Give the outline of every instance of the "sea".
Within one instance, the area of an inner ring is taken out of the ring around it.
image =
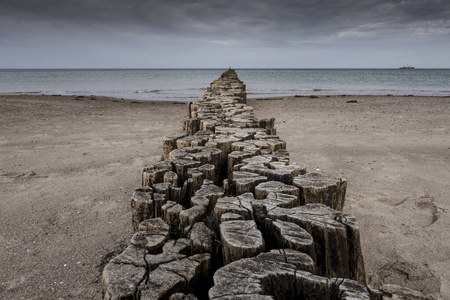
[[[145,100],[180,101],[191,101],[199,99],[205,90],[213,80],[219,77],[226,69],[0,69],[0,94],[63,95],[108,96],[118,98]],[[249,98],[263,98],[302,95],[405,95],[428,96],[450,96],[450,69],[236,69],[239,77],[247,85],[247,94]]]

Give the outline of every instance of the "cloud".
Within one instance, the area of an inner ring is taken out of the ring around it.
[[[362,1],[348,0],[228,0],[166,0],[162,1],[122,0],[1,0],[0,5],[0,51],[4,52],[6,48],[22,47],[52,47],[61,49],[63,43],[84,51],[89,47],[104,47],[106,51],[123,51],[125,46],[140,47],[142,51],[166,51],[167,55],[175,53],[173,47],[199,51],[215,51],[227,49],[234,54],[244,51],[263,52],[272,49],[291,51],[313,51],[311,47],[337,47],[343,44],[379,45],[387,43],[417,43],[420,38],[435,38],[441,42],[450,35],[450,0],[366,0]],[[27,52],[21,48],[21,53]]]
[[[261,35],[286,32],[290,33],[327,32],[348,29],[370,23],[389,22],[394,26],[402,24],[412,24],[417,22],[446,20],[450,18],[450,2],[443,0],[422,0],[384,1],[377,0],[359,1],[311,0],[295,1],[289,0],[275,1],[261,0],[239,1],[234,0],[228,1],[206,0],[195,1],[167,0],[163,1],[117,0],[108,1],[104,0],[89,1],[85,0],[71,0],[67,1],[53,0],[36,1],[32,0],[3,0],[0,5],[1,19],[6,20],[7,30],[64,30],[69,27],[89,28],[103,30],[107,27],[123,31],[133,31],[196,34],[219,34],[236,36],[240,33]]]

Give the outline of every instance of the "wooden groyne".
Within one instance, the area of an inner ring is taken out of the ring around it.
[[[307,173],[304,165],[290,162],[286,144],[276,135],[275,120],[255,118],[252,107],[246,105],[245,85],[239,80],[234,70],[230,69],[212,83],[200,100],[188,104],[188,116],[183,123],[183,130],[166,136],[163,142],[164,160],[142,169],[142,187],[137,188],[131,200],[133,236],[129,246],[119,255],[111,260],[103,270],[102,283],[104,299],[306,299],[382,299],[381,293],[366,286],[366,281],[359,232],[354,217],[343,213],[347,181],[343,178],[336,178],[317,173]]]

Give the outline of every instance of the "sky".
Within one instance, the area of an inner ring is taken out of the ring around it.
[[[405,0],[401,1],[361,0],[206,0],[195,1],[185,0],[144,1],[136,0],[0,0],[0,68],[222,68],[231,66],[235,68],[395,68],[405,65],[412,65],[418,68],[450,68],[450,0]]]

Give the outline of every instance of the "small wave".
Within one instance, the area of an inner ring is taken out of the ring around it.
[[[25,95],[29,94],[27,95],[34,94],[45,94],[49,92],[41,91],[31,91],[15,92],[9,92],[5,91],[7,92],[2,92],[2,93],[14,95]]]
[[[195,96],[174,96],[170,97],[166,97],[166,98],[170,98],[183,99],[198,99],[201,97]]]
[[[282,94],[284,93],[268,92],[247,92],[247,95],[273,95]]]
[[[156,89],[154,90],[136,90],[131,93],[140,93],[149,94],[156,93],[158,94],[163,92],[163,90]]]
[[[188,88],[185,90],[196,91],[204,91],[208,88],[207,87],[203,87],[201,88]]]

